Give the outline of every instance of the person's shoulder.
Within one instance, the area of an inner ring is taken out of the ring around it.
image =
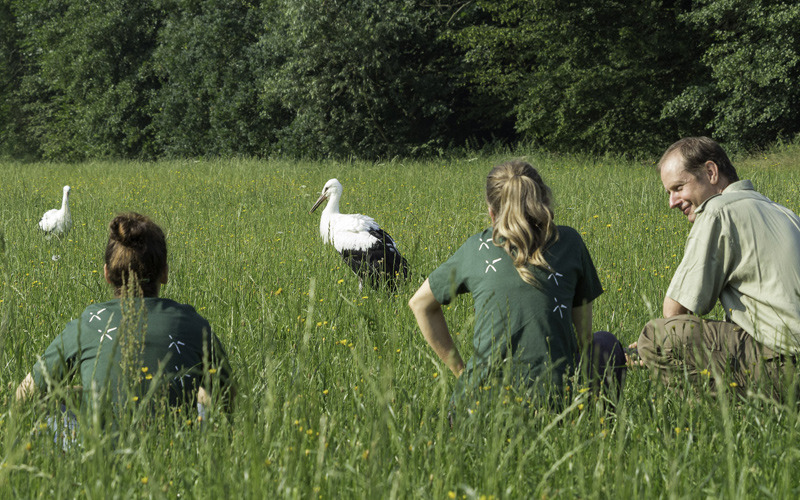
[[[174,318],[182,318],[183,321],[189,320],[198,322],[203,324],[203,326],[208,326],[208,321],[192,305],[181,303],[169,298],[154,298],[149,300],[153,301],[152,311],[156,311],[165,316],[170,316]]]
[[[153,308],[157,309],[161,311],[175,314],[179,314],[200,315],[192,305],[179,302],[172,299],[160,297],[147,299],[153,303]]]
[[[493,229],[490,227],[472,235],[463,243],[459,249],[462,252],[471,249],[477,249],[488,246],[494,246],[492,241],[493,235]]]
[[[90,304],[85,308],[85,311],[97,311],[112,308],[119,308],[120,303],[120,299],[113,299],[108,301],[102,302],[98,302]]]
[[[467,242],[472,241],[487,241],[491,240],[493,234],[493,230],[492,226],[482,230],[470,236],[467,240]]]
[[[560,242],[561,241],[573,243],[578,242],[582,242],[583,240],[581,236],[577,230],[569,226],[562,225],[558,225],[557,228]]]
[[[745,204],[755,202],[771,202],[768,197],[757,191],[750,180],[741,180],[731,184],[721,193],[710,197],[702,206],[702,211],[709,213],[714,213],[739,208],[739,203],[744,202]]]
[[[549,256],[554,257],[565,258],[578,255],[585,251],[586,246],[580,234],[573,228],[569,226],[557,225],[558,238],[551,241],[546,250]]]
[[[560,236],[576,237],[580,238],[579,232],[570,226],[562,225],[558,225],[556,226]]]
[[[109,315],[114,312],[119,311],[120,307],[120,299],[114,299],[109,301],[93,303],[87,306],[81,314],[81,318],[94,318],[95,320]]]

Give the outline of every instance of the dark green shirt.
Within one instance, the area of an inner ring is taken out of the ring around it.
[[[475,305],[474,352],[457,384],[455,398],[459,399],[467,389],[484,382],[492,370],[508,360],[513,367],[512,379],[531,387],[539,381],[538,392],[544,393],[554,388],[561,390],[563,377],[574,372],[579,355],[576,335],[572,323],[572,307],[591,302],[602,293],[602,287],[590,255],[579,234],[569,226],[558,226],[559,239],[547,249],[545,257],[553,272],[530,265],[539,286],[526,283],[520,276],[504,248],[493,245],[491,228],[471,237],[452,257],[429,275],[429,283],[437,301],[447,305],[457,294],[472,293]]]
[[[211,331],[209,323],[190,306],[163,298],[117,299],[87,307],[78,319],[71,321],[49,346],[32,371],[36,386],[45,391],[50,385],[66,383],[73,373],[78,372],[81,378],[85,408],[91,408],[109,401],[113,407],[131,398],[141,399],[152,389],[161,390],[168,396],[171,404],[192,400],[204,376],[210,376],[225,388],[231,383],[231,370],[224,350],[219,340]]]

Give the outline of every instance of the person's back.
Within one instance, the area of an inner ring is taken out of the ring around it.
[[[168,275],[166,240],[163,232],[150,218],[134,213],[117,215],[109,225],[109,239],[106,247],[104,273],[107,282],[113,286],[115,299],[87,307],[79,318],[70,322],[62,333],[53,341],[17,390],[17,399],[24,399],[36,390],[43,391],[68,384],[73,374],[80,373],[82,388],[82,411],[97,411],[104,415],[115,415],[125,403],[140,403],[165,398],[168,405],[197,402],[207,406],[211,401],[208,392],[213,386],[222,389],[221,399],[230,406],[234,391],[229,364],[220,342],[212,332],[209,323],[190,306],[159,297],[160,286],[167,283]]]
[[[469,238],[451,258],[434,270],[409,302],[425,339],[458,378],[453,401],[477,405],[474,395],[497,385],[490,380],[509,382],[520,391],[536,397],[537,405],[562,401],[564,380],[577,374],[578,362],[582,354],[588,354],[591,366],[585,380],[613,388],[614,397],[619,394],[624,378],[624,353],[619,341],[609,332],[592,332],[591,320],[592,302],[603,290],[588,251],[579,234],[572,228],[555,225],[550,191],[536,170],[527,162],[513,161],[494,167],[487,177],[486,196],[492,227]],[[474,356],[465,366],[448,330],[441,307],[462,293],[472,293],[475,303]]]
[[[153,383],[162,384],[154,394],[167,397],[170,405],[194,401],[197,390],[203,383],[204,370],[212,369],[223,386],[229,385],[230,371],[223,348],[211,331],[210,324],[191,307],[166,298],[149,297],[133,299],[117,299],[88,306],[78,319],[69,323],[56,342],[43,355],[41,364],[37,363],[32,373],[37,386],[46,387],[48,377],[58,380],[63,379],[72,365],[79,363],[83,390],[83,403],[87,409],[108,402],[116,409],[132,398],[140,400],[154,389]]]
[[[448,304],[454,297],[454,293],[471,292],[475,303],[474,354],[466,366],[463,382],[484,380],[499,361],[508,359],[515,370],[511,377],[517,380],[542,380],[541,392],[560,391],[564,377],[576,372],[580,351],[572,320],[572,306],[581,305],[585,298],[599,295],[602,291],[592,269],[587,274],[586,261],[591,260],[581,238],[575,230],[566,226],[557,226],[557,238],[548,248],[545,254],[550,271],[531,265],[527,267],[537,281],[535,286],[522,279],[505,249],[491,244],[492,232],[491,228],[473,236],[459,249],[453,257],[438,268],[428,277],[434,297]]]

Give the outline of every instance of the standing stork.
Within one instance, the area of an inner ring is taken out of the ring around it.
[[[63,187],[63,195],[61,208],[48,210],[43,216],[39,222],[39,227],[47,233],[54,234],[60,234],[65,232],[71,227],[71,220],[69,206],[69,198],[70,188],[68,185]]]
[[[382,229],[373,218],[360,214],[343,214],[339,212],[339,204],[343,190],[341,183],[336,179],[330,179],[325,185],[320,196],[311,208],[309,213],[313,212],[323,201],[328,200],[327,204],[321,215],[320,224],[320,233],[324,243],[331,243],[349,266],[359,278],[359,290],[363,289],[365,279],[371,287],[378,288],[383,281],[391,288],[396,288],[396,277],[408,277],[408,263],[400,254],[391,236]]]

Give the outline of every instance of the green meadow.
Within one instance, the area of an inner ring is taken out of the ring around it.
[[[594,302],[594,328],[613,331],[625,344],[636,340],[643,324],[660,313],[663,294],[680,259],[690,226],[680,212],[671,211],[654,165],[603,158],[516,154],[430,161],[393,161],[384,163],[233,160],[0,164],[0,227],[3,237],[0,284],[0,382],[4,389],[0,406],[0,498],[409,498],[458,499],[499,498],[739,498],[743,497],[794,498],[800,496],[800,420],[796,404],[779,404],[755,394],[743,400],[724,390],[713,396],[702,389],[690,396],[662,388],[643,370],[630,371],[622,402],[609,414],[583,387],[573,387],[564,411],[533,411],[510,391],[481,402],[484,410],[458,417],[452,429],[446,419],[454,378],[425,344],[406,302],[429,273],[487,223],[483,181],[491,165],[521,155],[538,168],[554,193],[557,222],[577,228],[591,252],[606,292]],[[168,234],[170,277],[161,295],[192,305],[207,318],[227,349],[240,388],[234,412],[229,418],[212,410],[202,427],[186,408],[154,423],[110,431],[81,418],[80,444],[64,451],[45,427],[46,415],[57,407],[56,397],[15,406],[12,392],[53,338],[90,303],[108,300],[112,294],[101,276],[108,221],[122,210],[149,214]],[[345,186],[340,211],[370,214],[393,236],[414,273],[395,293],[363,289],[332,247],[323,245],[319,236],[319,213],[307,213],[326,181],[335,176]],[[739,172],[768,197],[800,213],[800,148],[787,145],[757,156],[733,158]],[[64,237],[46,239],[36,224],[46,210],[60,206],[61,187],[70,184],[73,227]],[[472,300],[466,295],[444,309],[461,354],[471,356]]]

